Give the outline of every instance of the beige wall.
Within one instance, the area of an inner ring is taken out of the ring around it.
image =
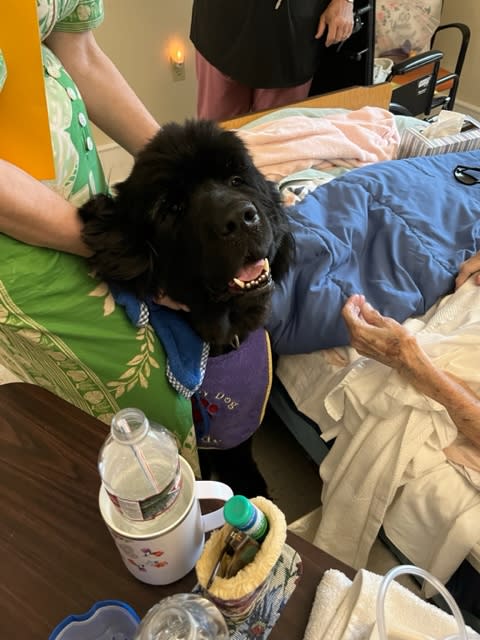
[[[97,40],[104,51],[108,54],[149,109],[160,122],[171,120],[181,120],[195,114],[195,76],[193,48],[189,40],[189,29],[192,0],[104,0],[105,10],[105,21],[95,32]],[[168,57],[169,51],[177,41],[185,47],[185,80],[174,80]],[[99,131],[94,132],[99,145],[109,140]]]
[[[159,121],[180,120],[195,114],[195,77],[193,48],[188,38],[192,0],[104,0],[106,16],[104,23],[96,31],[97,40],[105,51],[113,60],[147,106]],[[457,99],[457,109],[465,102],[480,114],[480,39],[478,35],[480,28],[480,0],[445,0],[442,23],[454,21],[464,22],[470,26],[472,35]],[[185,80],[174,81],[168,58],[169,48],[176,40],[185,47]],[[455,49],[453,40],[439,41],[440,48],[446,52],[446,62],[451,65],[452,53]],[[102,133],[96,132],[97,141],[101,144],[108,141]]]
[[[478,117],[480,113],[480,41],[479,37],[480,29],[480,0],[444,0],[444,6],[442,14],[442,24],[453,22],[462,22],[468,25],[471,31],[471,37],[457,96],[456,110],[460,110],[462,103],[472,107]],[[437,47],[444,51],[446,55],[445,59],[448,64],[448,68],[453,68],[457,47],[455,37],[451,35],[438,41],[442,46]]]

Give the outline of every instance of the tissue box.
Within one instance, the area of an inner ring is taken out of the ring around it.
[[[480,123],[470,116],[465,116],[464,125],[464,130],[456,134],[430,139],[425,137],[419,129],[415,128],[405,129],[402,135],[399,146],[397,157],[398,159],[417,156],[432,155],[451,152],[475,150],[474,149],[480,148]]]

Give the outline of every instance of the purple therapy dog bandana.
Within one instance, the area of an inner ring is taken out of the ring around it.
[[[248,335],[238,348],[226,354],[208,358],[205,374],[201,387],[192,399],[194,421],[197,435],[197,444],[199,448],[216,448],[225,449],[235,447],[250,437],[259,426],[263,418],[271,386],[272,376],[272,368],[270,342],[267,332],[262,328]]]

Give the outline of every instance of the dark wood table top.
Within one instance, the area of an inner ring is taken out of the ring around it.
[[[152,586],[141,583],[127,571],[99,513],[98,506],[99,475],[97,469],[98,451],[108,433],[108,426],[41,388],[23,383],[0,384],[0,601],[1,637],[28,640],[45,640],[56,625],[68,615],[85,613],[97,600],[116,599],[128,602],[142,617],[151,606],[162,598],[173,593],[190,591],[195,583],[194,572],[170,586]],[[338,568],[353,577],[353,570],[290,532],[286,541],[301,554],[304,574],[270,635],[271,640],[302,640],[318,582],[327,568]]]

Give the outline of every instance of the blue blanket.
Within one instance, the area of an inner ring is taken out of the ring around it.
[[[268,326],[274,350],[280,354],[309,352],[318,349],[348,344],[347,330],[339,314],[347,296],[362,292],[374,307],[401,322],[409,317],[422,314],[441,296],[452,290],[459,264],[480,249],[480,185],[466,186],[457,182],[451,173],[457,164],[480,167],[480,150],[386,162],[355,170],[318,188],[288,212],[296,243],[295,263],[285,278],[276,288]]]

